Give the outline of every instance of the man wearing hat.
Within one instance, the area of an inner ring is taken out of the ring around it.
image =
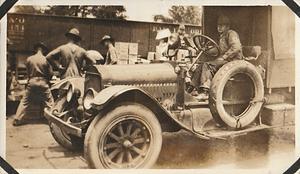
[[[169,39],[171,35],[171,33],[169,29],[164,29],[157,32],[156,40],[160,41],[159,42],[159,44],[156,48],[156,59],[163,60],[167,60],[168,52],[168,47],[170,42]]]
[[[230,28],[230,21],[228,17],[223,15],[221,15],[218,19],[217,25],[217,29],[219,33],[219,45],[221,53],[220,52],[220,57],[219,57],[212,61],[206,62],[200,65],[196,70],[192,78],[192,84],[200,93],[196,98],[200,100],[204,100],[208,99],[208,94],[211,83],[212,78],[219,68],[220,68],[226,63],[233,60],[241,59],[243,58],[242,51],[242,46],[239,37],[238,33]]]
[[[85,52],[86,54],[86,50],[79,46],[79,42],[81,41],[81,38],[79,34],[79,30],[75,28],[70,29],[65,35],[68,40],[69,41],[65,44],[60,46],[52,51],[46,56],[47,60],[51,63],[51,65],[60,70],[61,78],[62,79],[69,77],[80,76],[82,76],[80,72],[83,67],[83,61],[86,57]]]
[[[53,73],[52,69],[50,65],[44,55],[47,51],[47,47],[41,42],[34,45],[34,49],[36,53],[32,56],[28,57],[26,61],[26,65],[28,77],[28,83],[25,94],[19,104],[16,115],[13,122],[13,126],[18,126],[24,123],[24,119],[28,114],[29,108],[32,106],[39,106],[41,116],[45,107],[50,107],[51,103],[52,103],[52,99],[49,87],[49,82],[52,77]]]
[[[185,25],[181,24],[180,24],[178,28],[178,30],[175,37],[175,42],[169,45],[169,49],[187,48],[192,48],[191,44],[190,43],[187,38],[188,37],[185,31],[186,30]]]
[[[106,58],[105,63],[105,65],[110,65],[117,64],[118,60],[118,55],[115,47],[114,46],[114,40],[111,36],[107,35],[103,36],[103,37],[101,41],[101,43],[107,50]]]

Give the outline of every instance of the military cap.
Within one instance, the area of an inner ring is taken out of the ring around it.
[[[162,29],[164,30],[159,30],[157,33],[156,40],[158,40],[170,37],[171,35],[171,33],[169,29]]]
[[[181,24],[180,24],[178,29],[181,30],[185,30],[185,25]]]
[[[71,37],[75,39],[76,41],[80,41],[81,39],[80,35],[79,34],[79,30],[77,28],[73,28],[69,30],[65,35],[67,37]]]
[[[224,15],[220,15],[218,19],[218,23],[217,21],[218,25],[229,25],[230,23],[230,21],[228,17]]]
[[[104,36],[103,36],[100,42],[102,45],[105,41],[109,40],[108,41],[114,42],[114,40],[111,36],[107,35],[106,35]]]
[[[35,46],[33,47],[35,51],[36,50],[39,48],[42,48],[44,52],[47,52],[48,50],[47,46],[42,42],[39,42],[33,45]]]

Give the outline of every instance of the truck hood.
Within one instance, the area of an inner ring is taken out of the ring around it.
[[[169,63],[161,63],[159,64],[146,64],[124,65],[97,65],[90,67],[87,71],[87,73],[96,74],[100,75],[102,83],[106,84],[110,83],[112,85],[128,85],[141,84],[139,85],[148,84],[173,83],[177,83],[177,75],[174,70],[174,67]]]

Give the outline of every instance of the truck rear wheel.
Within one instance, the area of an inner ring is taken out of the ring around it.
[[[253,122],[259,113],[262,107],[264,95],[264,87],[262,78],[259,72],[257,71],[255,66],[248,62],[241,60],[237,60],[228,63],[221,67],[214,77],[212,83],[210,91],[209,106],[213,117],[215,121],[221,125],[226,125],[232,128],[242,128],[248,125]]]
[[[106,114],[102,116],[98,115],[92,122],[88,129],[85,139],[84,148],[84,154],[90,168],[149,168],[155,163],[160,153],[162,142],[162,136],[160,124],[153,112],[152,112],[146,107],[139,104],[123,104],[110,111]]]

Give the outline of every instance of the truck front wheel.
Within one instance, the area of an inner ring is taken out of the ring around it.
[[[162,136],[160,124],[153,112],[144,106],[139,104],[124,103],[121,105],[103,115],[99,115],[94,119],[89,127],[85,138],[84,147],[84,154],[88,163],[91,168],[148,168],[154,165],[160,153],[162,142]]]
[[[49,125],[50,131],[55,141],[63,147],[69,150],[74,151],[82,151],[83,147],[83,138],[67,134],[65,131],[53,123],[49,121]],[[58,113],[62,113],[67,110],[69,109],[67,108],[66,107],[66,97],[61,97],[56,100],[54,105],[51,109],[51,112],[57,111]],[[65,121],[70,117],[73,115],[65,114],[62,119]]]

